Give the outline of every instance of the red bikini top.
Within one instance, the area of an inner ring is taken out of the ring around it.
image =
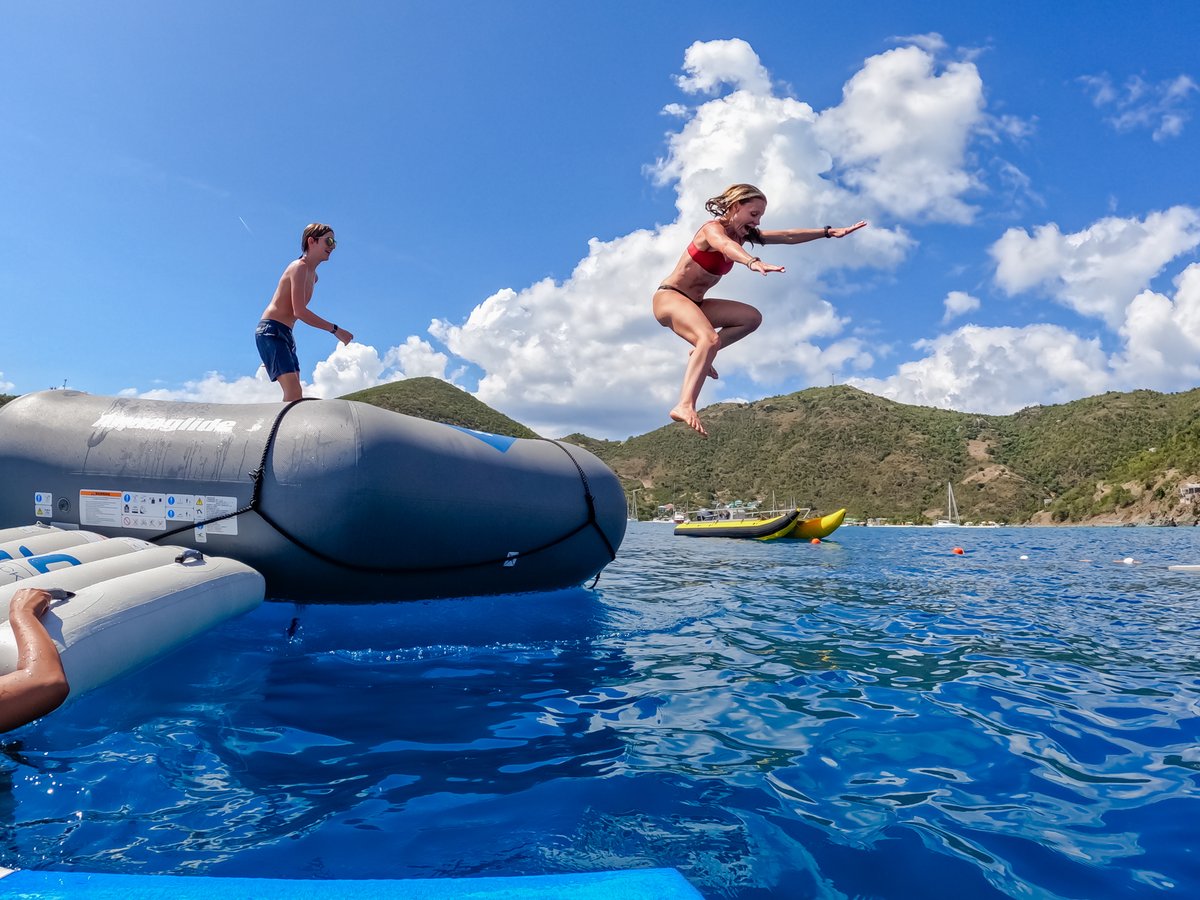
[[[710,274],[717,276],[723,276],[732,270],[734,263],[718,251],[706,251],[698,249],[692,241],[687,248],[687,252],[698,265]]]

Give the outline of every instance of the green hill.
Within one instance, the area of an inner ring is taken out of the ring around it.
[[[537,438],[535,432],[488,406],[461,389],[437,378],[427,377],[416,377],[382,385],[345,395],[344,399],[359,401],[411,416],[510,437]]]
[[[1080,521],[1103,517],[1192,516],[1191,508],[1179,505],[1179,485],[1200,475],[1200,390],[1170,396],[1149,391],[1107,394],[1056,406],[1032,407],[1010,416],[987,416],[900,404],[844,386],[812,389],[744,404],[717,404],[703,411],[710,438],[702,440],[681,425],[671,425],[619,443],[570,437],[605,460],[631,489],[639,488],[638,503],[643,516],[668,501],[690,508],[737,499],[809,506],[823,513],[844,506],[851,516],[920,522],[945,514],[946,481],[952,482],[964,521]]]
[[[0,407],[17,398],[11,395],[10,395],[0,394]]]

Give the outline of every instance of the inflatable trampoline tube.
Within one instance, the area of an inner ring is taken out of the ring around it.
[[[0,408],[0,529],[32,521],[190,548],[242,561],[264,574],[269,598],[303,601],[366,602],[538,591],[575,586],[598,574],[615,556],[626,527],[626,500],[616,476],[590,452],[558,441],[506,438],[413,418],[354,401],[310,400],[287,404],[200,404],[93,396],[63,389],[26,395]]]
[[[154,546],[145,541],[132,538],[114,538],[69,547],[50,552],[0,561],[0,586],[5,586],[24,579],[101,560],[130,555]],[[144,566],[140,559],[127,561],[126,565],[134,567],[128,571],[137,571]],[[0,619],[7,615],[6,610],[0,608]]]
[[[265,585],[261,575],[240,562],[167,547],[153,548],[32,577],[0,588],[0,607],[7,611],[12,594],[25,587],[64,589],[74,595],[53,602],[41,620],[58,647],[72,698],[145,664],[222,621],[252,609],[263,601]],[[6,614],[0,629],[0,675],[16,670],[17,648]]]
[[[42,523],[37,524],[0,528],[0,544],[36,535],[44,534],[62,530]]]
[[[8,560],[24,558],[104,540],[104,536],[89,531],[65,531],[57,529],[46,529],[40,532],[16,539],[0,543],[0,560]]]

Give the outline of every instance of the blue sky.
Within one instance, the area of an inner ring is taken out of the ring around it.
[[[1120,389],[1187,390],[1200,384],[1200,3],[676,3],[406,3],[0,3],[7,91],[0,109],[0,294],[7,326],[0,337],[0,392],[21,393],[64,385],[93,393],[236,402],[279,398],[259,370],[252,330],[308,221],[332,223],[340,245],[321,271],[312,308],[357,335],[349,348],[302,324],[296,330],[307,392],[327,397],[408,376],[441,376],[549,437],[576,431],[617,439],[661,426],[678,393],[687,346],[651,318],[649,298],[705,216],[702,201],[735,181],[753,181],[768,194],[767,229],[872,222],[846,240],[754,251],[788,271],[765,279],[738,268],[711,294],[752,301],[765,313],[760,331],[719,356],[720,381],[706,384],[701,405],[843,382],[905,402],[998,414]]]

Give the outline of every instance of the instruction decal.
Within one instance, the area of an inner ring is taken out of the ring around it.
[[[80,490],[80,524],[86,526],[163,531],[234,512],[238,509],[237,497],[126,491],[106,491]],[[201,533],[237,535],[238,531],[236,516],[219,522],[197,526],[197,538]]]

